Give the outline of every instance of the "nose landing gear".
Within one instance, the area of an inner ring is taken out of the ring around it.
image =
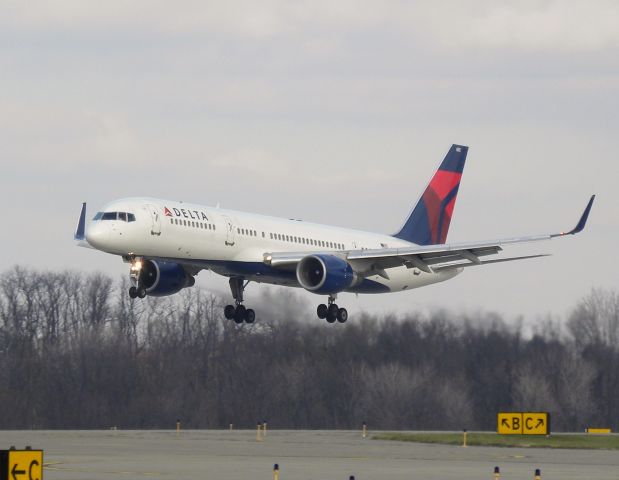
[[[326,319],[328,323],[334,323],[336,320],[341,323],[345,323],[348,318],[348,311],[344,308],[339,308],[335,302],[336,298],[336,295],[330,295],[328,299],[328,306],[324,304],[320,304],[317,308],[317,314],[318,318],[322,319]]]
[[[243,294],[245,288],[249,282],[244,282],[244,278],[240,277],[231,277],[229,281],[230,286],[233,297],[235,300],[235,306],[231,305],[227,305],[224,309],[224,315],[226,319],[235,321],[235,323],[240,324],[244,322],[249,323],[254,323],[255,319],[255,313],[253,309],[248,309],[241,303],[244,301]]]
[[[130,280],[133,285],[130,287],[128,292],[131,299],[140,298],[145,298],[146,294],[146,290],[144,286],[140,283],[140,277],[142,266],[142,258],[135,258],[131,261],[130,274]]]

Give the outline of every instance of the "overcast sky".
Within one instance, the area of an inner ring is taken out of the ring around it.
[[[88,201],[90,213],[114,198],[138,195],[162,197],[386,233],[396,232],[452,142],[471,146],[448,241],[464,241],[560,231],[574,226],[591,193],[599,194],[584,234],[505,253],[551,252],[553,257],[470,269],[449,282],[409,292],[375,296],[342,295],[338,301],[352,312],[366,309],[375,312],[437,308],[494,310],[512,317],[562,315],[593,287],[618,288],[618,244],[619,28],[618,1],[320,1],[304,2],[282,1],[22,1],[0,0],[0,197],[4,211],[0,272],[18,263],[43,269],[99,270],[120,278],[129,269],[116,257],[74,246],[72,237],[82,201]],[[198,284],[222,291],[227,283],[204,271]],[[246,293],[250,303],[269,287],[251,285]],[[304,293],[315,305],[324,298]]]

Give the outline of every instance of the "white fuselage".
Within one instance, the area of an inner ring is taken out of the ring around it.
[[[179,202],[150,198],[128,198],[109,203],[86,227],[86,240],[95,248],[113,254],[174,261],[200,269],[209,269],[224,276],[239,276],[252,281],[300,287],[294,270],[274,268],[265,261],[265,255],[272,252],[319,253],[332,253],[345,258],[346,252],[353,250],[391,248],[409,246],[414,244],[391,236],[304,222],[299,220],[285,219]],[[403,266],[389,269],[388,276],[373,275],[362,278],[346,291],[362,293],[378,293],[402,291],[446,280],[458,274],[460,269],[429,273]],[[112,212],[123,213],[113,218]]]

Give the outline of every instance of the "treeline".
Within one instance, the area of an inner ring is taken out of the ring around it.
[[[494,429],[497,411],[522,410],[551,411],[553,430],[579,431],[590,425],[619,428],[619,295],[616,291],[595,290],[578,302],[566,321],[547,321],[525,335],[521,324],[508,323],[497,315],[485,313],[474,315],[438,311],[426,316],[414,312],[400,317],[361,316],[343,325],[323,322],[310,315],[301,318],[292,313],[312,308],[293,308],[300,300],[291,293],[269,298],[255,324],[239,326],[222,318],[223,299],[194,287],[172,297],[131,301],[126,294],[127,285],[100,274],[42,272],[16,267],[0,276],[0,428],[172,428],[178,417],[189,428],[251,427],[264,418],[275,428],[357,428],[364,420],[374,429]]]

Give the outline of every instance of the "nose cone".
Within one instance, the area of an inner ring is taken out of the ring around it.
[[[86,239],[89,244],[95,248],[104,250],[109,243],[110,235],[110,228],[109,224],[100,221],[96,221],[89,224],[85,234]]]

